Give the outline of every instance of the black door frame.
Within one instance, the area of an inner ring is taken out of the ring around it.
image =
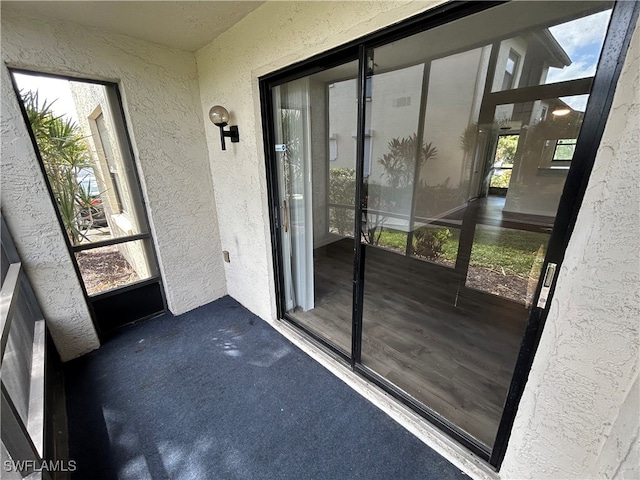
[[[359,232],[363,208],[363,176],[365,135],[365,98],[368,56],[371,49],[499,5],[505,1],[471,2],[449,2],[414,17],[259,78],[260,96],[267,180],[272,254],[275,279],[275,290],[278,318],[287,320],[308,335],[329,353],[351,366],[352,370],[385,390],[404,404],[418,413],[498,470],[504,457],[520,400],[522,396],[542,333],[549,309],[536,307],[542,284],[538,284],[493,448],[490,450],[453,424],[412,399],[399,389],[360,363],[365,250],[358,235],[354,238],[352,353],[347,355],[337,347],[299,323],[285,312],[283,300],[284,289],[280,248],[281,242],[280,228],[281,222],[273,124],[272,87],[357,59],[359,60],[356,180],[355,232]],[[561,264],[581,206],[611,106],[617,83],[640,9],[640,3],[620,1],[615,3],[596,72],[590,91],[590,99],[585,112],[572,163],[564,187],[542,270],[545,271],[550,263]],[[557,280],[557,274],[551,284],[548,299],[552,298]]]
[[[156,250],[155,240],[152,234],[147,210],[136,162],[118,83],[77,76],[61,75],[30,69],[8,67],[13,88],[36,156],[66,245],[70,255],[74,269],[79,280],[91,317],[95,329],[101,342],[105,341],[119,328],[125,325],[142,321],[159,315],[167,311],[167,301]],[[84,245],[73,245],[66,234],[62,217],[55,205],[56,201],[52,188],[48,180],[46,171],[35,136],[31,128],[26,111],[14,73],[100,85],[113,90],[118,110],[113,112],[122,123],[121,127],[124,138],[118,140],[126,143],[123,147],[127,150],[132,162],[133,188],[140,192],[140,203],[141,223],[145,229],[145,233],[130,235]],[[84,283],[75,253],[104,246],[119,244],[138,240],[145,240],[149,242],[153,258],[149,258],[157,274],[146,279],[93,295],[89,295]]]

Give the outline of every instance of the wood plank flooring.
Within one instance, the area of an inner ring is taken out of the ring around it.
[[[411,396],[466,431],[490,448],[493,444],[528,314],[524,306],[487,294],[466,289],[458,280],[453,269],[401,255],[375,247],[367,247],[365,258],[365,292],[363,317],[362,363],[403,390]],[[347,352],[351,350],[351,315],[353,263],[351,238],[316,249],[314,256],[315,280],[315,309],[305,312],[297,310],[292,314],[296,320]]]

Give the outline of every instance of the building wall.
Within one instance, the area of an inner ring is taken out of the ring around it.
[[[623,477],[636,469],[638,421],[633,387],[637,373],[638,303],[638,205],[639,161],[636,134],[638,122],[638,41],[637,37],[620,87],[579,220],[560,275],[558,287],[540,347],[516,421],[500,478],[570,478]],[[226,104],[232,111],[233,123],[239,124],[242,142],[221,153],[213,125],[206,125],[219,215],[223,248],[232,251],[232,263],[226,266],[229,293],[264,319],[275,319],[275,306],[258,82],[260,76],[397,21],[430,6],[423,2],[369,4],[356,2],[341,5],[341,15],[337,16],[331,2],[285,3],[266,3],[197,54],[204,113],[215,103]],[[477,476],[482,476],[464,454],[454,448],[437,448],[441,453]],[[439,445],[435,435],[426,433],[422,440],[432,445]]]
[[[178,315],[226,294],[226,288],[210,169],[207,154],[194,55],[121,36],[51,20],[25,18],[2,6],[2,61],[13,67],[119,82],[125,110],[151,223],[170,310]],[[7,69],[2,66],[2,208],[14,236],[21,239],[18,245],[28,273],[36,291],[63,359],[67,360],[97,347],[98,343],[81,290],[61,233],[9,81]]]

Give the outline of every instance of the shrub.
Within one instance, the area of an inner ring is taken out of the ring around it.
[[[336,231],[341,235],[348,235],[353,236],[354,218],[353,214],[354,210],[355,188],[356,178],[355,169],[349,168],[331,168],[330,173],[329,202],[334,205],[339,206],[332,206],[330,210],[330,229]]]
[[[414,232],[414,252],[416,255],[424,257],[431,260],[437,259],[443,252],[443,248],[447,241],[451,238],[452,234],[448,228],[437,228],[422,227]]]

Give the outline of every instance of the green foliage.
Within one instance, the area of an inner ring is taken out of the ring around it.
[[[355,169],[347,168],[330,168],[329,201],[332,204],[342,205],[346,207],[332,207],[330,210],[330,228],[335,230],[341,235],[346,235],[353,236],[354,219],[353,212],[353,208],[347,208],[354,206],[356,177],[355,173]]]
[[[490,182],[490,187],[499,188],[509,188],[511,178],[512,170],[504,170],[499,174],[493,173]]]
[[[470,265],[477,267],[482,267],[527,279],[535,262],[536,258],[548,243],[548,234],[497,228],[478,228],[475,234]],[[459,230],[440,227],[423,227],[414,232],[414,254],[430,260],[440,260],[453,265],[457,258],[459,238]],[[405,250],[407,233],[389,229],[380,234],[379,245],[391,248]]]
[[[476,230],[471,258],[471,265],[488,268],[505,274],[518,276],[527,279],[541,246],[546,246],[549,238],[548,234],[500,228],[480,228]],[[455,261],[455,252],[452,257]]]
[[[420,172],[426,161],[437,156],[437,149],[430,143],[421,145],[418,153],[416,141],[418,137],[414,133],[411,137],[405,138],[394,138],[388,143],[389,152],[385,154],[378,161],[385,169],[383,176],[387,177],[389,186],[393,188],[399,188],[413,185],[416,176],[416,172]],[[418,158],[418,164],[416,167],[416,158]]]
[[[72,121],[63,117],[54,115],[52,108],[53,102],[44,101],[40,104],[37,92],[30,91],[21,94],[30,124],[36,140],[49,182],[53,191],[67,233],[72,242],[76,244],[84,237],[84,233],[78,222],[81,210],[89,208],[92,200],[88,192],[83,189],[78,176],[82,170],[91,167],[91,162],[85,141],[81,135],[78,126]]]
[[[448,241],[453,236],[448,228],[435,228],[423,227],[414,231],[414,253],[419,256],[432,260],[438,259],[443,254],[444,246]]]
[[[499,135],[495,155],[495,160],[494,164],[498,166],[513,166],[514,161],[519,139],[519,135]]]
[[[407,233],[405,232],[392,229],[386,229],[380,233],[378,241],[379,245],[390,248],[399,249],[403,251],[406,249]]]
[[[387,179],[387,185],[366,184],[367,189],[365,193],[369,210],[366,227],[362,231],[362,236],[367,243],[378,246],[384,231],[384,227],[387,217],[382,213],[374,212],[393,212],[400,205],[404,205],[411,202],[414,194],[413,190],[414,182],[419,181],[421,169],[428,160],[437,157],[437,150],[431,142],[420,145],[417,142],[417,134],[405,138],[393,138],[388,144],[388,152],[377,161],[384,169],[382,176]]]
[[[415,216],[428,217],[434,216],[466,202],[465,191],[459,187],[452,187],[450,184],[450,176],[445,181],[437,185],[426,185],[422,180],[416,190],[416,204]]]

